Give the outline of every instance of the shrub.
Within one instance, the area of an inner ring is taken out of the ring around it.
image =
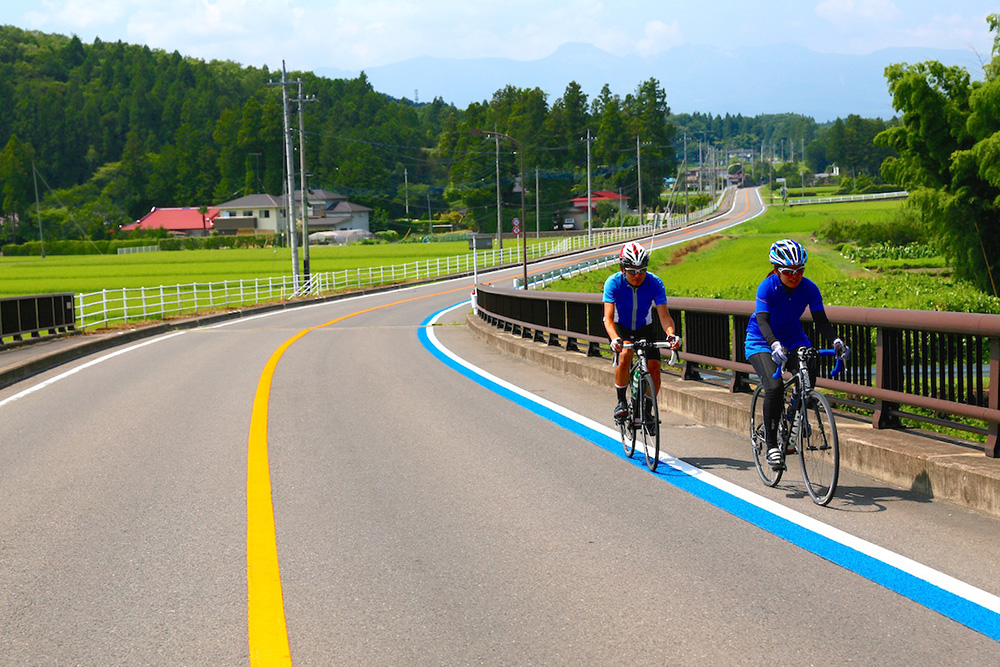
[[[902,246],[912,244],[929,244],[930,238],[926,228],[914,212],[904,205],[896,211],[892,217],[879,221],[861,221],[851,218],[829,218],[817,232],[819,238],[834,244],[851,242],[859,246],[872,246],[879,244]]]

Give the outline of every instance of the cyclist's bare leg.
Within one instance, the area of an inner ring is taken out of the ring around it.
[[[648,360],[648,369],[653,380],[654,388],[658,395],[661,383],[661,361],[652,359]]]
[[[629,371],[633,353],[632,349],[623,349],[619,354],[619,360],[614,375],[614,382],[617,387],[624,387],[628,385],[629,379]]]

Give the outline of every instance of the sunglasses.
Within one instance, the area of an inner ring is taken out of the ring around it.
[[[647,268],[640,268],[638,269],[625,269],[625,272],[630,275],[641,275],[647,272]]]
[[[792,276],[797,275],[802,275],[804,271],[804,267],[782,267],[777,269],[779,273],[786,275]]]

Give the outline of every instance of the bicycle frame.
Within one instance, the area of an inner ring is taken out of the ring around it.
[[[788,381],[783,384],[786,391],[791,385],[793,393],[803,394],[814,388],[813,378],[809,370],[809,364],[802,356],[808,356],[810,348],[798,347],[799,367]],[[831,372],[831,377],[838,375],[844,367],[843,359],[838,357],[834,368]],[[836,356],[836,351],[832,349],[815,349],[814,352],[819,356]],[[783,376],[783,370],[780,366],[772,376],[776,379]]]

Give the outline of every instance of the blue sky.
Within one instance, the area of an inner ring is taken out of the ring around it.
[[[651,56],[683,43],[741,46],[795,43],[823,53],[865,54],[891,46],[916,46],[969,51],[989,60],[993,41],[984,17],[1000,10],[994,1],[978,0],[947,2],[924,0],[771,0],[767,2],[716,0],[707,3],[665,0],[123,0],[0,0],[0,24],[81,37],[84,42],[121,40],[207,60],[222,59],[255,66],[279,67],[283,59],[291,70],[309,70],[325,67],[358,71],[426,55],[466,59],[488,57],[534,60],[550,55],[561,43],[587,42],[616,55]]]

